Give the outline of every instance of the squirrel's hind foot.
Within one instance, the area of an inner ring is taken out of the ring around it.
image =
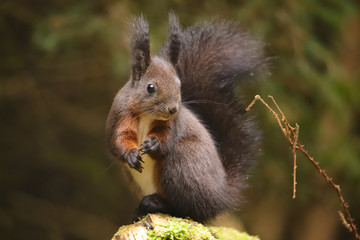
[[[167,205],[165,201],[159,194],[155,193],[153,194],[144,196],[135,212],[134,221],[137,221],[142,217],[149,213],[169,213]]]

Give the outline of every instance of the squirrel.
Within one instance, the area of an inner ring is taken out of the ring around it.
[[[261,42],[252,38],[248,32],[244,32],[236,21],[214,19],[182,29],[176,14],[170,13],[168,40],[158,55],[150,57],[150,48],[149,25],[143,16],[134,17],[130,23],[131,33],[131,78],[119,91],[115,97],[106,124],[107,144],[112,155],[116,158],[126,163],[126,168],[143,197],[135,213],[135,219],[150,213],[165,213],[179,217],[189,217],[202,223],[213,218],[223,211],[237,207],[242,196],[241,191],[247,186],[246,181],[248,177],[246,171],[252,166],[259,151],[260,134],[253,117],[247,113],[233,91],[238,81],[251,81],[265,71],[266,60]]]

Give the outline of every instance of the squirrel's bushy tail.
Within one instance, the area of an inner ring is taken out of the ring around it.
[[[182,102],[199,116],[215,140],[231,185],[237,188],[244,186],[245,171],[254,163],[254,159],[259,151],[259,133],[251,116],[245,111],[245,107],[240,103],[234,92],[236,81],[251,81],[266,70],[266,59],[263,52],[263,44],[251,37],[249,33],[242,31],[238,23],[225,20],[213,20],[181,30],[175,17],[170,15],[170,32],[167,50],[172,42],[180,42],[180,49],[176,69],[182,83]]]

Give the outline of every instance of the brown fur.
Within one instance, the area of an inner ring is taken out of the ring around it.
[[[164,196],[164,193],[162,189],[161,182],[161,177],[163,173],[164,165],[165,164],[164,161],[165,161],[162,156],[161,158],[157,158],[155,165],[154,172],[154,183],[158,194],[162,196]]]
[[[163,121],[155,120],[152,125],[151,131],[149,133],[149,137],[150,135],[154,135],[161,141],[159,142],[164,142],[168,136],[169,130],[169,129],[171,125],[170,121]]]
[[[116,136],[114,139],[113,146],[115,149],[119,149],[120,153],[121,154],[125,154],[132,149],[137,148],[137,129],[138,121],[129,116],[124,116],[124,117],[120,119],[117,123],[116,132]]]

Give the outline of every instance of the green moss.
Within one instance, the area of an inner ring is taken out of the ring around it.
[[[124,236],[130,232],[133,234],[147,235],[149,240],[190,240],[192,239],[203,240],[261,240],[257,237],[251,236],[245,233],[241,233],[234,229],[222,227],[209,227],[188,219],[184,219],[173,217],[163,214],[150,214],[139,221],[131,225],[122,226],[114,236],[113,240],[121,239],[121,236]]]
[[[116,233],[115,232],[114,238],[118,237],[124,232],[128,229],[131,228],[132,225],[124,225],[120,227]]]
[[[156,229],[148,232],[149,240],[180,240],[195,239],[199,239],[210,240],[215,239],[211,232],[203,225],[190,220],[183,219],[172,217],[167,217],[168,222],[164,225],[158,224]]]
[[[234,239],[245,240],[261,240],[256,236],[251,236],[246,233],[237,231],[237,230],[231,228],[221,227],[209,227],[209,230],[212,232],[216,239],[223,240],[230,240]]]

